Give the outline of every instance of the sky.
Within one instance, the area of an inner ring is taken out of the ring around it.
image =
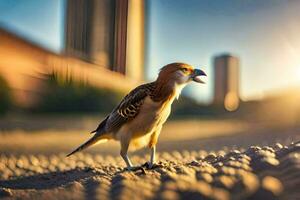
[[[0,0],[0,26],[29,40],[45,48],[55,52],[59,52],[63,49],[64,39],[64,30],[65,0]]]
[[[242,99],[247,100],[261,97],[267,92],[276,90],[300,84],[300,1],[296,0],[164,0],[146,0],[146,72],[148,81],[156,78],[158,70],[164,65],[173,62],[185,62],[202,69],[208,74],[205,85],[198,85],[194,83],[183,91],[185,93],[191,95],[201,102],[208,103],[213,99],[213,72],[212,57],[226,52],[235,55],[240,58],[240,90]],[[0,26],[18,34],[54,52],[61,52],[64,44],[64,22],[66,0],[0,0]]]
[[[207,84],[199,86],[194,84],[187,89],[190,94],[197,97],[199,101],[209,102],[213,96],[213,71],[212,60],[213,56],[226,52],[238,56],[241,62],[240,73],[241,98],[245,100],[261,97],[270,91],[300,84],[300,1],[268,0],[180,0],[164,0],[160,1],[154,0],[148,2],[147,30],[148,36],[147,66],[153,66],[157,68],[167,63],[178,61],[186,62],[204,69],[208,73]],[[148,73],[150,77],[155,77],[156,72],[151,69]]]

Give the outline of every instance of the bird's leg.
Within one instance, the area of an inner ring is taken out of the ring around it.
[[[127,153],[123,154],[121,154],[121,155],[124,160],[126,164],[127,165],[126,170],[133,171],[138,170],[142,168],[141,166],[133,166],[129,158]]]
[[[155,160],[156,156],[155,158],[156,150],[156,146],[153,146],[151,149],[150,161],[148,165],[149,168],[152,168],[154,164]]]
[[[121,149],[120,154],[124,161],[125,161],[127,168],[131,168],[132,166],[132,164],[129,158],[127,153],[129,145],[129,142],[125,141],[121,141]]]
[[[137,167],[133,166],[128,156],[128,155],[127,151],[128,153],[129,141],[127,140],[123,141],[121,141],[121,149],[120,154],[123,159],[125,162],[127,167],[125,168],[128,170],[137,170],[141,168],[139,167]]]
[[[150,161],[145,163],[144,165],[146,165],[149,169],[153,168],[155,164],[155,160],[156,156],[155,157],[156,151],[156,146],[158,138],[159,135],[161,130],[161,126],[157,128],[157,129],[151,136],[148,146],[150,148],[151,152],[150,157]]]
[[[151,152],[150,156],[150,160],[143,165],[142,166],[147,168],[148,169],[152,169],[157,167],[159,166],[155,164],[156,152],[156,146],[151,146],[150,148]]]
[[[122,154],[121,152],[121,155],[126,164],[127,168],[131,168],[132,166],[132,164],[129,158],[127,153]]]

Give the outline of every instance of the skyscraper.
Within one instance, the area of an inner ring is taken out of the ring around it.
[[[81,0],[69,0],[67,6],[66,40],[66,53],[69,55],[75,56],[103,67],[106,67],[114,70],[114,52],[115,20],[116,0],[87,0],[89,1]],[[118,71],[122,72],[123,68]]]
[[[125,75],[136,80],[143,80],[144,50],[144,0],[67,0],[66,26],[65,55],[76,57],[105,68]]]
[[[239,105],[239,99],[240,101],[239,94],[239,61],[238,57],[233,56],[229,54],[221,54],[223,55],[216,56],[214,59],[214,72],[215,76],[214,87],[214,104],[217,105],[224,105],[224,108],[229,111],[233,111],[237,109]]]

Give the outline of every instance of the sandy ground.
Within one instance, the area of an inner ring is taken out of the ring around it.
[[[204,151],[186,151],[182,153],[176,152],[169,153],[165,152],[159,154],[159,161],[154,169],[149,169],[145,166],[137,171],[132,172],[124,170],[122,160],[117,157],[86,154],[81,153],[71,158],[67,158],[63,155],[52,155],[48,156],[40,155],[0,156],[0,178],[0,197],[6,199],[221,199],[299,199],[300,169],[300,143],[293,143],[286,147],[278,143],[273,146],[267,146],[263,147],[253,146],[243,151],[236,150],[211,153]],[[136,156],[132,158],[135,163],[145,163],[145,157]]]
[[[251,123],[239,120],[201,120],[192,119],[188,120],[176,120],[170,121],[165,125],[159,138],[158,151],[180,151],[203,150],[212,151],[230,148],[246,148],[252,145],[264,145],[273,144],[277,142],[290,143],[290,142],[300,140],[300,126],[277,126],[276,122],[265,123],[255,121]],[[0,120],[0,152],[7,154],[49,154],[68,153],[76,147],[92,136],[88,132],[94,129],[98,123],[97,117],[89,118],[71,118],[67,119],[32,118],[27,120]],[[94,146],[86,151],[89,153],[115,156],[119,155],[119,143],[112,141]],[[147,153],[147,150],[137,151],[137,154]]]
[[[119,149],[118,143],[114,142],[99,145],[70,158],[65,157],[66,153],[70,151],[89,137],[88,131],[94,120],[80,125],[72,120],[56,126],[57,128],[43,130],[40,126],[27,129],[21,126],[22,130],[9,128],[9,123],[4,126],[3,121],[0,137],[0,198],[7,199],[225,199],[299,199],[300,171],[300,142],[300,128],[295,126],[286,127],[233,120],[203,120],[173,121],[168,123],[162,132],[158,146],[158,161],[155,169],[149,169],[145,166],[134,172],[125,171],[123,162],[118,155]],[[149,157],[147,149],[130,154],[134,164],[144,164]],[[67,128],[71,123],[75,123],[73,128]],[[56,127],[50,122],[50,127]]]

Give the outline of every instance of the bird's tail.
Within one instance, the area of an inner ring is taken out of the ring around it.
[[[109,139],[103,135],[101,136],[97,135],[93,135],[95,136],[93,137],[80,146],[72,152],[65,157],[68,157],[87,148],[92,145],[98,143],[103,143],[107,141]]]

